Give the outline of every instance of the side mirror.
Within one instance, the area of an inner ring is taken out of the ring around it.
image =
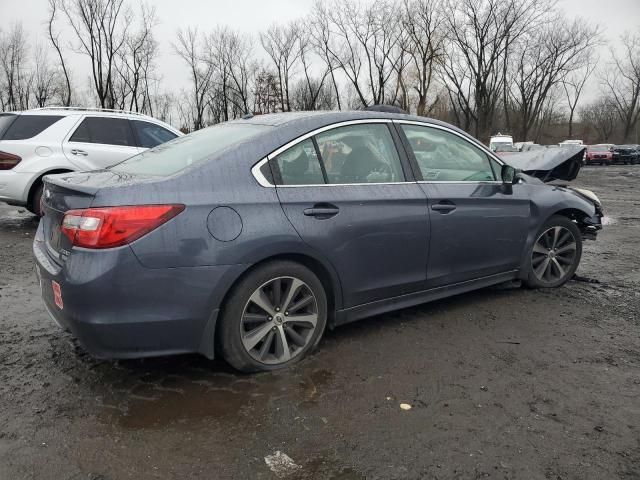
[[[512,184],[517,183],[518,179],[517,176],[518,170],[511,166],[504,163],[501,170],[501,178],[503,183],[511,185]]]

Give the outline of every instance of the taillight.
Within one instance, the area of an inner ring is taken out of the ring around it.
[[[61,232],[70,239],[73,245],[86,248],[99,249],[116,247],[128,244],[147,234],[177,215],[185,209],[184,205],[140,205],[136,206],[102,207],[67,211],[61,225]]]
[[[0,170],[9,170],[15,167],[19,163],[21,162],[21,157],[10,153],[0,151]]]

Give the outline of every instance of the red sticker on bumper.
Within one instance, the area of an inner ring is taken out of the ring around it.
[[[63,308],[63,303],[61,289],[60,284],[57,282],[52,280],[52,287],[54,295],[54,299],[56,306],[62,310]]]

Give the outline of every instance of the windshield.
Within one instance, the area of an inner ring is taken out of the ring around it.
[[[265,131],[268,127],[262,125],[230,123],[232,124],[222,124],[206,128],[185,136],[180,137],[139,154],[111,167],[111,170],[124,173],[157,176],[167,176],[172,175],[192,165],[202,161],[231,146]]]
[[[589,151],[594,152],[608,152],[610,149],[610,147],[606,145],[594,145],[596,146],[591,146],[589,147]]]
[[[8,128],[13,123],[17,116],[17,115],[9,113],[3,113],[5,114],[0,114],[0,139],[2,138],[5,132]]]

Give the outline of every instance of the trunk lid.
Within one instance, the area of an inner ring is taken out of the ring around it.
[[[564,146],[562,147],[551,147],[544,149],[515,153],[509,155],[502,158],[504,162],[520,170],[526,174],[540,179],[544,182],[549,182],[555,180],[561,180],[570,181],[576,178],[583,163],[586,147],[582,146]]]

